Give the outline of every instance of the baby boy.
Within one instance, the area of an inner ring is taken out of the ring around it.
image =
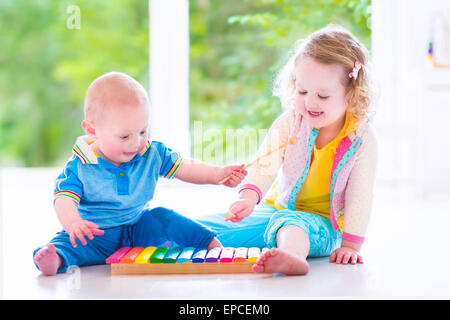
[[[64,272],[72,265],[80,266],[98,264],[104,264],[106,258],[122,246],[157,246],[169,240],[183,247],[210,248],[221,245],[213,231],[196,222],[173,211],[162,207],[151,208],[149,202],[153,197],[157,181],[161,176],[170,179],[175,177],[183,181],[199,184],[216,184],[224,178],[231,175],[225,186],[236,187],[247,174],[242,165],[220,167],[206,164],[200,161],[185,159],[162,143],[148,140],[149,99],[145,90],[136,80],[123,73],[111,72],[96,79],[88,88],[85,99],[85,119],[81,123],[86,135],[78,138],[73,149],[73,154],[56,180],[54,199],[54,207],[58,218],[63,228],[49,243],[36,249],[33,254],[35,264],[43,274],[48,275]]]

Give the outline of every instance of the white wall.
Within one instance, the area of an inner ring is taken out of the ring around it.
[[[403,182],[413,184],[422,195],[438,192],[450,192],[450,132],[447,131],[450,125],[450,69],[432,70],[427,67],[426,58],[428,43],[430,39],[432,22],[435,17],[434,13],[450,10],[450,0],[372,0],[372,45],[375,74],[379,80],[380,96],[375,124],[378,132],[380,149],[378,177],[380,182],[393,183]]]
[[[189,109],[189,7],[188,0],[149,0],[150,22],[150,97],[152,104],[150,116],[150,134],[152,139],[162,141],[185,156],[190,156]]]

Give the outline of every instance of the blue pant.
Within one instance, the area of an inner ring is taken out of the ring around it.
[[[242,246],[247,247],[276,247],[276,235],[279,229],[286,225],[296,225],[306,232],[309,238],[310,246],[309,257],[329,256],[334,250],[340,246],[342,240],[340,231],[333,230],[331,222],[328,218],[312,213],[288,210],[278,210],[273,207],[263,203],[255,208],[250,216],[237,223],[226,221],[223,213],[211,215],[196,220],[216,231],[218,240],[225,246],[238,247]]]
[[[181,215],[171,210],[162,207],[158,207],[153,209],[145,208],[139,221],[133,225],[123,226],[105,229],[103,235],[95,235],[93,240],[89,240],[86,236],[87,245],[85,246],[77,239],[77,246],[75,249],[70,242],[69,235],[65,230],[61,232],[48,243],[54,244],[56,251],[62,259],[62,264],[57,273],[65,272],[71,265],[81,266],[99,264],[105,264],[106,258],[123,246],[141,247],[154,246],[158,246],[168,241],[181,247],[185,247],[189,246],[199,248],[206,248],[211,241],[215,237],[216,233],[197,222]],[[37,248],[33,253],[33,257],[38,250],[44,246]]]

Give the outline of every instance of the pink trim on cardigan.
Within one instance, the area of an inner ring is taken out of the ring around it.
[[[352,144],[352,140],[350,138],[346,137],[340,142],[340,143],[336,151],[332,167],[331,174],[331,178],[338,164]]]
[[[336,168],[338,164],[341,160],[345,154],[346,152],[350,147],[352,143],[352,142],[349,137],[345,137],[340,143],[335,154],[334,158],[330,177],[330,181],[331,181]],[[336,219],[335,214],[333,203],[333,201],[331,201],[330,206],[330,221],[331,219],[333,229],[335,230],[339,229]],[[333,194],[336,190],[332,190]],[[337,184],[337,178],[336,180],[336,184]],[[336,189],[336,185],[335,186]]]
[[[257,204],[259,204],[262,198],[262,193],[259,187],[253,184],[245,184],[240,188],[239,193],[245,189],[250,189],[254,191],[258,194],[259,198]]]
[[[360,236],[353,235],[345,232],[343,232],[342,237],[342,239],[347,240],[353,242],[362,244],[364,242],[365,238]]]

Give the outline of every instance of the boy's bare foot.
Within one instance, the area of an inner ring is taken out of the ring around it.
[[[217,238],[213,238],[213,239],[209,244],[207,248],[209,251],[211,248],[218,247],[222,247],[222,245],[218,239]]]
[[[34,255],[34,260],[40,271],[45,275],[55,275],[61,263],[61,258],[56,252],[55,248],[53,244],[49,244],[48,246],[41,249]]]
[[[290,275],[304,275],[308,273],[309,269],[309,265],[306,260],[288,251],[282,249],[276,248],[272,248],[261,256],[253,266],[252,271],[259,273],[282,273]]]

